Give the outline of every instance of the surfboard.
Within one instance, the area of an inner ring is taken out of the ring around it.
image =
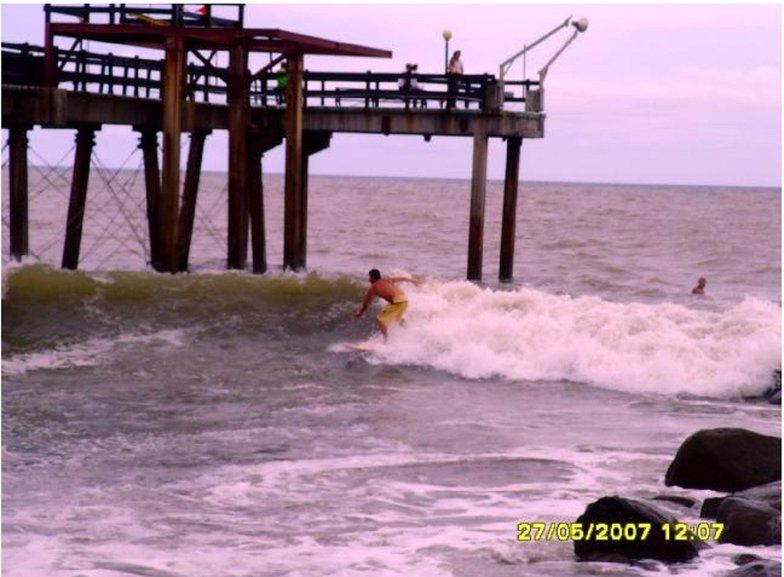
[[[350,342],[344,343],[346,347],[353,350],[363,352],[369,352],[375,350],[375,343],[369,341],[364,342],[356,342],[354,343]]]

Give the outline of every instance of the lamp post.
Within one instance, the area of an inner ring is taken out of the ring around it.
[[[446,74],[448,71],[448,63],[449,55],[448,57],[449,47],[449,41],[453,35],[449,29],[445,29],[442,34],[442,36],[445,41],[445,47],[444,70]]]
[[[501,62],[499,73],[499,79],[503,80],[506,74],[515,60],[524,55],[530,50],[562,29],[571,25],[576,29],[574,33],[539,72],[542,81],[546,75],[549,67],[574,40],[579,34],[586,31],[588,27],[588,21],[585,17],[578,20],[573,20],[571,15],[561,24],[537,40],[532,44],[526,46],[520,51],[502,63]]]

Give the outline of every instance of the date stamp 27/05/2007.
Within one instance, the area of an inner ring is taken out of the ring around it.
[[[724,524],[715,522],[658,524],[648,523],[590,523],[568,522],[521,522],[517,524],[517,541],[580,541],[584,540],[603,541],[644,541],[650,538],[661,538],[666,541],[718,541],[724,529]]]

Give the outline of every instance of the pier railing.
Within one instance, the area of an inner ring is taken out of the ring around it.
[[[96,5],[88,4],[67,6],[50,4],[45,4],[44,9],[46,23],[50,23],[59,16],[64,16],[70,19],[76,18],[85,23],[92,23],[128,25],[162,25],[178,27],[208,27],[243,28],[244,4],[190,4],[130,5],[122,4]]]
[[[500,110],[506,104],[526,104],[529,91],[538,89],[538,81],[505,81],[502,86],[492,74],[452,76],[441,74],[417,74],[364,72],[356,73],[305,71],[304,76],[303,98],[305,107],[356,108],[394,108],[421,109],[446,108],[484,110]],[[161,59],[155,59],[96,53],[81,49],[60,50],[55,47],[55,86],[72,91],[153,99],[161,99],[165,62]],[[44,48],[27,44],[2,43],[2,84],[41,86],[44,81]],[[213,66],[190,62],[187,66],[185,93],[187,99],[200,102],[225,103],[227,98],[227,86],[221,70]],[[251,104],[257,106],[285,106],[285,92],[281,83],[281,73],[268,71],[253,75],[249,93]]]

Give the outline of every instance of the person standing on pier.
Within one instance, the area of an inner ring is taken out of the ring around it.
[[[280,66],[276,74],[276,86],[275,90],[277,103],[282,105],[285,101],[285,96],[288,82],[288,78],[286,62],[284,60],[280,65]]]
[[[400,91],[405,94],[415,94],[421,91],[417,78],[418,64],[406,64],[405,71],[398,81],[398,86]],[[405,98],[406,108],[408,108],[409,103],[409,99]],[[417,100],[414,98],[414,107],[417,107]],[[424,99],[420,103],[424,108]]]
[[[450,97],[447,102],[447,109],[453,108],[455,104],[455,95],[457,94],[459,87],[459,77],[463,75],[463,64],[461,60],[461,50],[456,50],[453,54],[449,62],[448,69],[448,92]]]
[[[413,65],[409,63],[405,66],[405,71],[398,81],[398,87],[400,91],[405,92],[409,92],[412,87],[412,82],[413,80],[412,75]]]
[[[405,326],[403,315],[408,305],[407,295],[395,284],[401,282],[409,282],[418,287],[422,282],[416,279],[405,277],[388,277],[382,278],[379,269],[371,269],[369,273],[369,281],[371,285],[364,299],[361,309],[354,314],[355,319],[361,318],[377,296],[389,302],[379,313],[376,318],[377,326],[386,341],[388,334],[388,326],[394,321]]]
[[[449,74],[461,75],[464,73],[463,64],[461,60],[461,50],[456,50],[453,54],[450,60],[449,65]]]

